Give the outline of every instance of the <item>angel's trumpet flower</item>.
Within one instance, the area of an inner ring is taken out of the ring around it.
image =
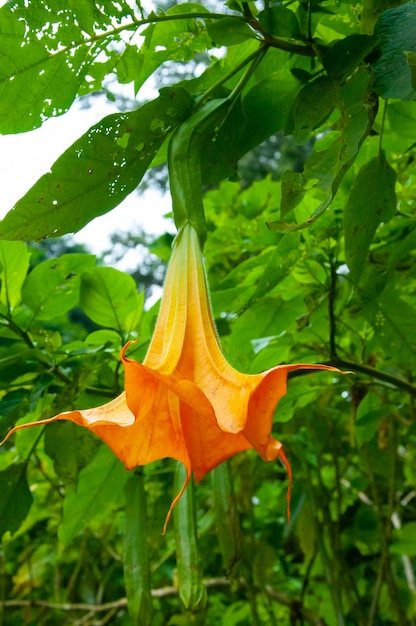
[[[280,442],[271,435],[273,416],[278,401],[286,394],[288,372],[299,369],[322,369],[339,371],[330,366],[305,364],[281,365],[260,374],[249,375],[238,372],[227,361],[221,351],[211,311],[201,249],[196,231],[187,223],[177,236],[167,273],[159,316],[148,351],[142,364],[126,357],[129,343],[120,351],[125,371],[125,390],[120,396],[105,405],[90,409],[65,412],[49,419],[15,427],[8,435],[24,427],[60,420],[70,420],[96,433],[113,451],[129,470],[162,458],[170,457],[184,463],[187,475],[185,485],[170,507],[166,520],[165,527],[173,507],[181,495],[192,473],[198,483],[211,470],[238,452],[254,448],[265,462],[281,458],[287,469],[289,477],[288,502],[290,497],[291,469]]]

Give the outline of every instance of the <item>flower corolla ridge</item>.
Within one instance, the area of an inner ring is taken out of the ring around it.
[[[222,353],[211,311],[201,248],[196,231],[190,224],[185,224],[177,235],[167,273],[159,315],[151,342],[143,364],[125,356],[131,341],[120,350],[125,373],[124,392],[112,401],[96,408],[63,412],[52,418],[18,426],[11,430],[7,437],[19,429],[60,420],[69,420],[94,432],[110,447],[128,470],[169,456],[184,464],[186,471],[186,481],[181,491],[173,500],[166,518],[164,531],[174,505],[182,494],[192,473],[198,483],[209,472],[235,454],[248,449],[255,449],[265,462],[280,458],[287,469],[289,478],[288,505],[290,501],[291,468],[281,443],[271,435],[273,416],[277,403],[286,394],[288,372],[299,369],[318,369],[340,371],[330,366],[315,364],[280,365],[262,373],[251,375],[240,373],[229,364]]]

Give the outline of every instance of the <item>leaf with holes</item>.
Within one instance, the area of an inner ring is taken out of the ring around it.
[[[91,128],[58,158],[49,173],[42,176],[0,223],[0,238],[16,240],[40,240],[50,236],[57,236],[78,231],[94,218],[111,210],[136,188],[167,135],[189,110],[192,102],[188,93],[182,88],[166,88],[160,91],[160,96],[135,111],[110,115]]]
[[[19,0],[7,3],[0,10],[0,132],[5,134],[28,131],[38,127],[49,117],[60,115],[68,110],[77,95],[81,93],[90,93],[101,88],[103,76],[112,71],[119,54],[109,44],[120,39],[116,27],[128,16],[132,18],[130,22],[134,26],[133,12],[125,0],[116,3],[105,0],[96,3],[84,2],[63,3],[59,0],[31,3]],[[100,36],[95,35],[97,27],[101,32]]]

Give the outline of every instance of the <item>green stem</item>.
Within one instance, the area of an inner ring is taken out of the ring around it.
[[[200,106],[211,98],[211,97],[217,90],[217,89],[223,85],[246,66],[249,63],[261,55],[267,50],[267,46],[262,43],[255,51],[249,55],[239,63],[231,70],[227,74],[217,81],[198,98],[195,103],[195,108]]]
[[[73,43],[49,55],[49,58],[54,58],[63,55],[84,45],[89,45],[106,39],[127,31],[140,28],[140,27],[161,22],[194,19],[204,19],[220,20],[227,16],[221,13],[196,12],[194,13],[189,13],[170,15],[157,15],[152,13],[146,18],[138,20],[134,19],[129,23],[113,28],[104,32]],[[297,44],[277,38],[263,32],[257,21],[244,16],[232,16],[236,19],[250,24],[252,28],[260,32],[266,45],[272,47],[303,56],[316,56],[316,53],[311,46]],[[45,59],[43,58],[25,67],[25,71],[29,70],[44,64]],[[16,75],[10,75],[11,78]]]
[[[383,110],[382,114],[380,131],[379,136],[378,155],[378,157],[380,160],[383,152],[382,145],[385,123],[387,110],[388,100],[384,100],[383,105]]]
[[[405,391],[413,397],[416,397],[416,385],[402,378],[376,369],[370,366],[341,358],[337,356],[324,364],[335,366],[333,367],[345,368],[354,372],[358,372],[364,374],[377,380],[380,380]]]

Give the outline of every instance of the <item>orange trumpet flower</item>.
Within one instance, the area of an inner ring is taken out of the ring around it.
[[[280,398],[286,394],[288,372],[299,369],[320,369],[340,371],[330,366],[305,364],[281,365],[260,374],[249,375],[238,372],[226,360],[221,351],[211,311],[201,249],[196,231],[187,223],[177,235],[167,273],[161,307],[155,330],[146,356],[142,364],[125,356],[130,343],[120,351],[125,371],[125,391],[111,402],[95,408],[65,412],[49,419],[15,427],[8,435],[22,428],[51,422],[57,420],[70,420],[96,433],[113,451],[129,470],[161,458],[170,457],[184,464],[187,476],[184,486],[172,503],[165,522],[165,529],[173,507],[181,496],[192,473],[197,483],[211,470],[238,452],[254,448],[266,462],[280,458],[287,468],[289,479],[288,504],[290,499],[291,469],[281,443],[271,435],[274,410]]]

